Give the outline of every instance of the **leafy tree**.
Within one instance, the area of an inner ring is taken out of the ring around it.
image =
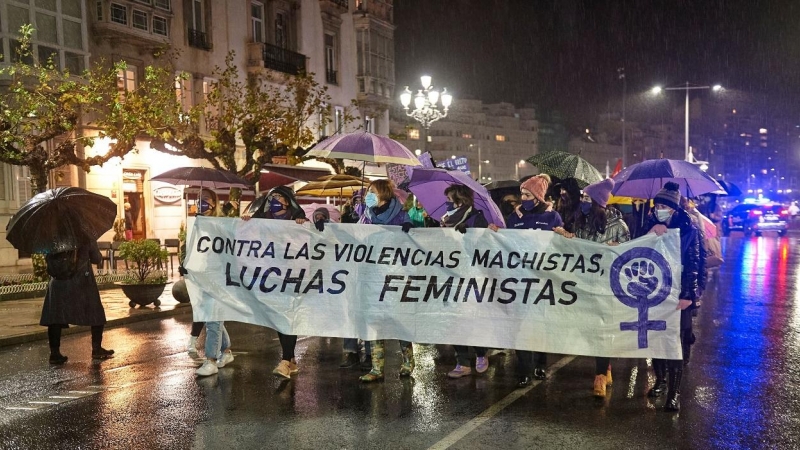
[[[20,44],[10,65],[0,70],[0,74],[8,78],[0,100],[0,162],[29,167],[32,187],[37,193],[47,189],[49,171],[65,165],[73,164],[88,172],[92,166],[101,165],[115,157],[122,157],[134,148],[135,139],[142,131],[163,128],[161,117],[167,106],[167,98],[175,99],[172,81],[164,83],[171,72],[168,66],[147,66],[144,79],[135,90],[120,95],[117,85],[118,72],[125,69],[125,63],[109,64],[101,61],[79,76],[57,68],[52,59],[34,64],[30,42],[34,27],[25,24],[20,31]],[[92,145],[97,137],[108,137],[111,143],[107,154],[86,157],[82,148]],[[82,127],[101,129],[98,136],[85,136]],[[54,144],[49,152],[45,146],[49,141]]]

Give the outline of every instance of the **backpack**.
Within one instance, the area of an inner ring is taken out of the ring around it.
[[[57,280],[67,280],[72,278],[78,270],[78,253],[77,249],[73,249],[56,253],[51,253],[46,255],[47,273],[53,278]]]

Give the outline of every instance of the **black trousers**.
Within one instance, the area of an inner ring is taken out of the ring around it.
[[[286,335],[279,332],[278,331],[278,335],[282,350],[282,360],[286,360],[289,361],[295,357],[295,349],[297,341],[297,335]]]
[[[526,376],[531,376],[534,368],[539,369],[546,369],[547,361],[547,353],[519,350],[515,350],[518,359],[517,370],[517,375],[521,377]]]

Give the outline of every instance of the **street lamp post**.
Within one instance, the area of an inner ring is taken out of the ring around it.
[[[625,118],[626,110],[626,82],[625,71],[624,67],[622,67],[617,69],[618,73],[618,77],[623,83],[622,110],[622,168],[626,167],[626,116]]]
[[[418,90],[417,94],[413,96],[414,106],[414,110],[408,110],[412,100],[412,93],[407,85],[400,97],[400,100],[407,115],[419,122],[425,131],[424,142],[425,149],[427,150],[428,132],[431,124],[447,116],[448,110],[452,102],[452,95],[444,88],[441,93],[433,87],[432,80],[430,76],[425,75],[420,77],[421,82],[423,89]],[[442,111],[438,105],[441,98]]]
[[[693,160],[689,143],[689,121],[690,115],[689,111],[690,103],[689,90],[707,89],[711,89],[715,92],[722,90],[722,85],[706,86],[693,86],[687,81],[684,86],[668,87],[664,88],[657,86],[652,89],[653,94],[659,95],[662,90],[685,90],[685,160],[689,162],[694,162]]]

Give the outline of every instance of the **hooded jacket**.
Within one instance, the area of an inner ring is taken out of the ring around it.
[[[294,193],[291,189],[285,186],[277,186],[269,191],[254,201],[251,205],[249,209],[252,218],[277,219],[269,210],[269,203],[268,199],[273,193],[277,193],[281,195],[289,201],[287,208],[287,215],[280,218],[294,220],[302,218],[306,219],[305,213],[297,201]]]
[[[681,290],[679,298],[692,301],[692,308],[696,307],[699,273],[701,265],[700,260],[700,254],[699,233],[688,214],[682,209],[677,209],[667,225],[667,229],[679,229],[680,233],[681,247]],[[650,228],[660,223],[651,213],[648,224]]]

